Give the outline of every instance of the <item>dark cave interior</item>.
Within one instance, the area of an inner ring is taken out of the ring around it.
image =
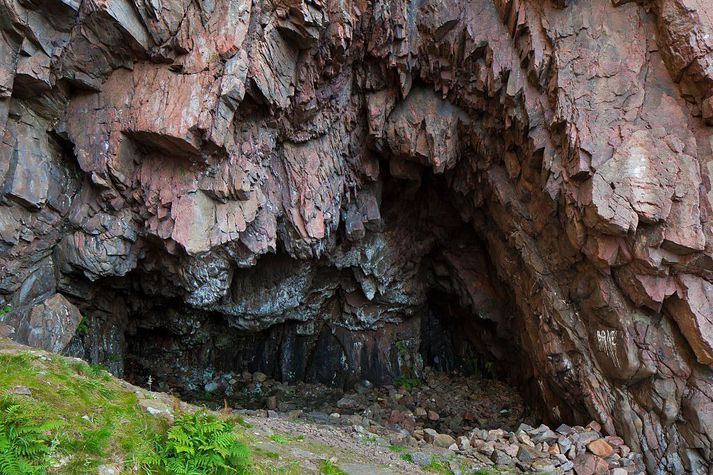
[[[378,386],[393,384],[404,378],[421,378],[425,366],[439,371],[502,380],[519,387],[527,374],[527,360],[521,353],[516,342],[515,319],[505,286],[497,280],[485,246],[470,223],[465,222],[448,198],[451,194],[445,178],[422,170],[416,181],[393,178],[385,169],[384,178],[376,192],[380,199],[381,222],[366,230],[365,238],[351,240],[341,228],[335,239],[335,250],[316,260],[293,259],[283,249],[261,257],[252,268],[231,267],[229,287],[221,299],[206,308],[187,305],[181,295],[182,289],[165,276],[139,271],[105,284],[123,305],[122,317],[108,327],[123,329],[111,352],[101,334],[109,314],[91,307],[99,302],[83,302],[87,315],[99,316],[88,334],[77,338],[70,351],[91,360],[105,363],[130,381],[145,387],[150,379],[153,389],[174,392],[191,399],[203,397],[205,387],[246,371],[264,373],[268,378],[289,383],[317,383],[347,391],[366,380]]]

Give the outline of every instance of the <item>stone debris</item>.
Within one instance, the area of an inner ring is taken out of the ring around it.
[[[480,453],[490,461],[484,464],[502,470],[511,469],[522,473],[545,472],[583,475],[626,474],[645,474],[645,468],[641,454],[634,453],[625,445],[621,444],[614,448],[605,439],[622,440],[617,437],[607,436],[591,429],[598,424],[594,423],[588,426],[560,427],[557,434],[544,424],[535,428],[523,423],[515,431],[509,432],[498,430],[473,430],[468,437],[469,447],[458,447],[458,452],[468,457],[475,457]],[[431,434],[431,438],[435,439],[435,435]]]
[[[375,443],[390,443],[409,447],[409,457],[418,465],[427,466],[440,451],[457,455],[474,469],[485,468],[522,473],[547,473],[571,475],[645,474],[642,455],[634,452],[617,435],[604,435],[600,424],[592,420],[586,427],[563,424],[554,429],[542,424],[535,426],[525,423],[496,425],[504,419],[491,419],[496,428],[469,428],[460,411],[473,410],[453,402],[466,398],[469,387],[482,386],[488,381],[449,375],[427,370],[428,379],[422,386],[409,389],[388,387],[381,388],[363,384],[360,392],[352,392],[323,399],[319,411],[283,410],[295,403],[294,399],[289,405],[282,402],[282,411],[240,410],[243,415],[284,419],[301,419],[315,423],[349,428],[359,440]],[[280,392],[287,386],[268,379],[261,383],[261,390],[278,392],[266,399],[266,406],[278,402],[288,394]],[[495,384],[492,395],[481,391],[479,404],[484,405],[490,400],[505,404],[500,391],[504,389]],[[304,401],[313,400],[312,391],[316,394],[328,389],[312,385],[303,385],[291,389],[303,392]],[[453,417],[464,425],[456,426],[439,418],[428,417],[435,410],[424,407],[434,407],[447,416],[443,419],[450,422]],[[254,387],[255,375],[245,374],[241,378],[247,388]],[[523,415],[526,409],[509,404],[510,411]],[[476,419],[487,420],[487,414],[475,411]],[[490,412],[502,417],[499,405]],[[438,387],[449,388],[439,392]]]

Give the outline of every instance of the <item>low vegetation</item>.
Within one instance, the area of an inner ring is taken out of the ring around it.
[[[151,415],[140,408],[135,390],[112,377],[101,367],[79,361],[33,351],[0,352],[0,394],[7,394],[0,398],[0,475],[69,474],[95,473],[100,465],[110,463],[120,466],[125,473],[172,474],[179,475],[198,474],[299,473],[298,470],[277,472],[263,460],[251,460],[247,429],[240,419],[224,417],[203,411],[179,414],[171,425],[164,418]]]
[[[11,397],[3,396],[0,400],[0,472],[4,475],[38,474],[43,472],[49,467],[50,457],[53,447],[52,441],[47,434],[61,424],[48,422],[38,423],[27,416],[24,412],[22,406]]]
[[[149,403],[171,404],[172,399],[134,387],[114,378],[101,366],[17,346],[0,339],[0,396],[0,431],[0,475],[62,474],[67,475],[97,473],[100,466],[109,464],[128,474],[177,475],[277,474],[294,475],[317,471],[325,475],[340,475],[344,473],[334,461],[359,462],[359,455],[304,436],[263,430],[252,426],[241,418],[195,408],[181,412],[178,400],[172,405],[173,420],[151,414],[140,406]],[[384,445],[406,462],[414,462],[407,446],[388,443],[371,435],[363,438],[360,443]],[[435,457],[430,464],[421,468],[434,473],[451,473],[448,460]],[[420,380],[401,382],[405,385],[420,384]],[[299,456],[310,453],[312,460]]]
[[[249,449],[238,437],[234,430],[234,423],[203,412],[180,415],[164,435],[155,440],[155,451],[145,456],[143,463],[149,473],[172,475],[217,474],[249,474],[251,466]]]

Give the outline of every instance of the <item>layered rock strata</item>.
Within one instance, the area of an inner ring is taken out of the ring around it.
[[[308,1],[2,0],[0,4],[0,178],[0,298],[13,309],[2,316],[0,331],[49,349],[82,352],[121,371],[140,328],[159,328],[170,342],[191,347],[190,337],[215,324],[218,336],[290,325],[312,340],[332,335],[340,344],[307,344],[305,352],[327,347],[326,362],[354,353],[335,335],[393,329],[396,341],[408,341],[413,319],[430,310],[433,292],[450,295],[470,342],[485,342],[480,351],[514,371],[552,419],[583,423],[594,417],[606,432],[621,434],[653,473],[706,473],[713,458],[713,160],[710,125],[713,121],[713,19],[704,0],[596,1],[473,0],[365,2]],[[400,358],[378,356],[396,351],[396,342],[384,337],[373,354],[386,379],[401,373]],[[347,362],[356,379],[361,373],[361,358]],[[285,345],[267,354],[295,355]],[[202,365],[199,355],[180,364]],[[216,337],[193,340],[196,348]]]

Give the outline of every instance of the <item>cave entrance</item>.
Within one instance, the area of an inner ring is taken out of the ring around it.
[[[508,295],[497,279],[488,252],[472,225],[454,208],[445,178],[424,172],[417,181],[393,178],[385,171],[382,184],[369,191],[380,206],[380,221],[367,226],[363,236],[353,239],[341,233],[334,251],[317,260],[295,259],[283,252],[262,256],[252,268],[232,268],[229,289],[220,300],[203,309],[184,304],[181,299],[154,296],[136,300],[128,314],[125,336],[125,375],[131,382],[158,390],[175,392],[190,400],[221,406],[224,398],[233,406],[262,409],[358,412],[358,407],[337,403],[348,394],[360,394],[364,391],[402,391],[415,412],[421,397],[444,398],[455,391],[481,409],[470,411],[465,403],[458,414],[439,423],[445,431],[448,424],[514,427],[531,411],[517,390],[527,359],[518,352]]]
[[[492,355],[482,353],[482,345],[478,336],[480,332],[492,333],[494,328],[485,328],[480,331],[469,320],[473,317],[467,310],[452,302],[455,296],[436,290],[429,293],[427,309],[422,316],[421,327],[421,338],[420,352],[425,366],[444,372],[456,372],[467,376],[472,375],[484,378],[498,378],[498,372]],[[481,322],[482,326],[487,327],[487,323]]]

